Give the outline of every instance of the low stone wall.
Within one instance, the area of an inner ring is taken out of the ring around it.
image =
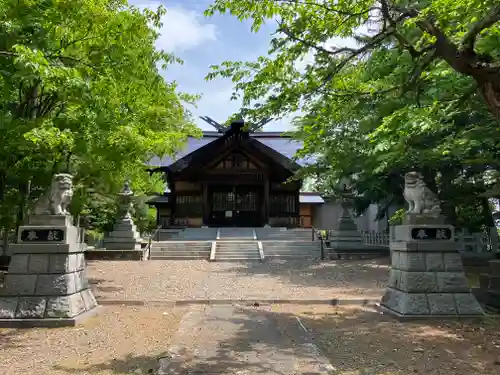
[[[85,252],[85,260],[116,260],[139,261],[143,260],[143,256],[144,250],[114,250],[96,249],[92,249]]]

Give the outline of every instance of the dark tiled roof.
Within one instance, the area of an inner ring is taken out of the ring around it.
[[[256,132],[251,134],[252,137],[290,159],[294,157],[296,153],[302,146],[302,142],[297,141],[285,136],[278,132]],[[213,131],[203,131],[203,137],[199,139],[193,138],[189,138],[184,148],[177,153],[176,157],[172,158],[168,157],[163,158],[155,157],[150,160],[148,164],[153,167],[164,167],[169,166],[176,161],[193,152],[215,140],[223,134]],[[299,165],[304,165],[313,161],[313,158],[296,160]]]

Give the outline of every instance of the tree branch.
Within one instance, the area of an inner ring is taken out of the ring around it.
[[[297,5],[302,5],[315,6],[320,7],[330,12],[332,12],[340,15],[353,16],[359,16],[367,14],[373,9],[375,9],[376,8],[371,8],[367,10],[355,13],[353,13],[349,11],[344,11],[333,8],[326,5],[325,3],[321,2],[311,1],[289,0],[276,0],[274,1],[278,2]]]
[[[475,45],[476,40],[479,34],[484,30],[494,25],[495,23],[500,21],[500,6],[495,7],[497,8],[492,9],[488,15],[482,19],[475,23],[463,39],[461,45],[461,49],[466,52],[473,53]]]

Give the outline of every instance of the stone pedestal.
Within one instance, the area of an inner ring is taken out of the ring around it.
[[[355,223],[346,206],[343,206],[343,211],[341,216],[338,220],[337,230],[330,231],[331,235],[329,239],[331,248],[336,251],[360,250],[366,248],[361,235],[357,228]]]
[[[85,245],[81,243],[78,229],[72,224],[70,215],[39,215],[30,218],[28,225],[20,227],[18,243],[11,245],[12,256],[8,271],[0,298],[0,327],[44,327],[73,326],[98,312],[98,305],[88,284],[85,270],[86,266],[84,257]]]
[[[394,227],[395,240],[389,244],[392,253],[390,274],[388,286],[379,306],[384,311],[401,318],[408,318],[467,317],[480,316],[485,314],[470,289],[464,271],[461,256],[457,249],[454,239],[454,227],[443,224],[438,224],[439,220],[435,219],[435,224],[405,224]],[[422,222],[418,218],[403,221],[415,223]]]
[[[131,218],[123,218],[116,222],[113,228],[113,231],[108,234],[104,239],[104,243],[103,246],[108,250],[141,250],[141,246],[142,240],[137,230],[136,226]]]

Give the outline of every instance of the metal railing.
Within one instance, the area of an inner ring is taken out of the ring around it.
[[[162,228],[162,226],[160,224],[156,229],[149,237],[147,245],[143,253],[143,259],[141,260],[148,260],[150,255],[151,248],[153,239],[155,238],[156,241],[159,241],[160,231]]]

